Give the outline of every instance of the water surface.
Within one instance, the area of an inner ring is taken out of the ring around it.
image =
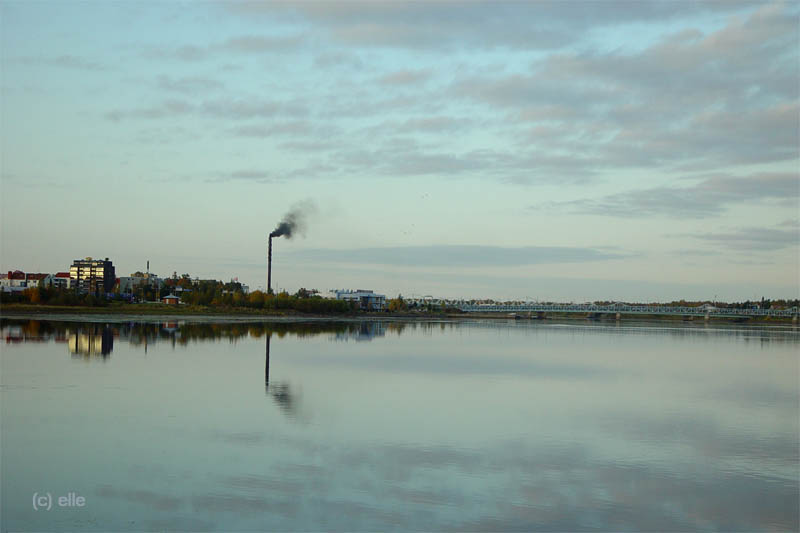
[[[625,323],[454,322],[174,323],[53,322],[3,319],[2,324],[2,531],[278,530],[740,530],[799,530],[800,474],[798,332],[791,328]],[[35,510],[33,496],[50,493],[52,509]],[[58,496],[84,497],[84,506],[58,506]]]

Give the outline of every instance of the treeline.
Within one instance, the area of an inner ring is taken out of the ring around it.
[[[687,301],[683,300],[670,302],[667,306],[674,306],[689,307],[700,306],[706,304],[710,304],[718,308],[741,309],[788,309],[800,306],[800,300],[796,299],[773,299],[761,298],[761,300],[748,300],[740,302],[700,301]]]
[[[191,290],[181,292],[181,301],[191,306],[224,309],[244,308],[271,311],[294,311],[313,314],[335,314],[348,313],[357,311],[356,305],[346,301],[323,298],[304,289],[293,295],[283,292],[276,294],[269,294],[259,291],[244,293],[240,284],[235,282],[227,283],[210,281],[202,282]],[[0,292],[0,302],[4,304],[16,303],[42,305],[67,306],[105,307],[113,304],[122,305],[130,302],[130,296],[113,293],[105,297],[92,294],[80,294],[73,290],[48,287],[35,287],[12,293]],[[157,296],[163,297],[172,293],[169,288],[162,288]],[[156,294],[144,293],[151,298],[155,298]]]
[[[699,307],[705,305],[710,305],[722,309],[787,309],[800,306],[800,300],[796,299],[776,299],[774,300],[763,298],[760,300],[748,300],[740,302],[727,302],[704,300],[694,301],[678,300],[665,303],[655,302],[646,302],[648,303],[634,302],[596,301],[592,302],[599,306],[607,306],[618,304],[641,306],[685,307]]]
[[[401,293],[397,298],[389,299],[387,303],[387,311],[394,313],[404,313],[408,312],[434,314],[457,314],[462,312],[458,307],[444,302],[439,304],[423,303],[422,304],[415,302],[410,303],[403,299]]]
[[[219,308],[245,308],[269,310],[293,310],[305,313],[325,314],[336,313],[346,313],[357,310],[350,302],[323,298],[310,292],[303,288],[293,295],[284,291],[278,294],[268,293],[258,290],[248,293],[242,291],[241,284],[234,282],[225,283],[208,281],[201,282],[190,291],[186,291],[181,294],[181,302],[191,305]]]
[[[110,300],[101,296],[97,296],[91,293],[83,294],[79,294],[72,290],[60,289],[49,287],[33,287],[17,292],[4,292],[0,293],[0,303],[12,303],[37,304],[43,305],[96,307],[109,305]],[[111,301],[115,299],[122,300],[116,296]]]

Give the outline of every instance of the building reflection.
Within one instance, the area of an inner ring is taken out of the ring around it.
[[[114,333],[109,324],[103,325],[93,325],[86,329],[81,329],[71,333],[68,339],[68,344],[69,350],[74,358],[100,356],[104,359],[108,358],[113,349],[114,337]]]
[[[386,335],[387,325],[385,322],[373,321],[366,321],[356,324],[357,327],[351,328],[336,333],[335,338],[338,341],[346,341],[353,340],[357,342],[371,341],[374,337],[382,337]]]

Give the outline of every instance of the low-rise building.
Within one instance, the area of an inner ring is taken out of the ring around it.
[[[16,292],[24,290],[27,288],[26,278],[25,273],[19,270],[14,271],[8,271],[8,273],[0,276],[0,287],[2,287],[3,292]]]
[[[69,272],[57,272],[52,278],[52,287],[59,289],[68,289],[72,286]]]
[[[140,287],[147,286],[157,289],[161,288],[166,282],[153,273],[134,272],[129,276],[123,276],[118,278],[119,282],[119,292],[122,294],[128,294],[135,293]]]
[[[38,287],[41,281],[46,286],[51,285],[53,277],[49,274],[43,273],[26,273],[19,270],[9,271],[5,274],[0,275],[0,288],[4,292],[20,292],[30,288]]]
[[[358,289],[354,290],[335,290],[331,291],[337,300],[341,300],[358,303],[359,309],[371,311],[380,311],[385,309],[386,303],[386,299],[385,295],[375,293],[371,290]]]
[[[178,305],[180,298],[177,296],[173,294],[169,295],[168,295],[161,298],[161,302],[165,304],[172,305]]]
[[[118,278],[119,290],[120,294],[128,294],[132,293],[140,286],[144,285],[144,279],[140,277],[130,276],[122,276]]]
[[[40,286],[47,287],[52,286],[53,275],[46,273],[26,273],[27,281],[27,287],[35,287]]]

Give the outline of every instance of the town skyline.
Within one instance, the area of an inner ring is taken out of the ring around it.
[[[274,241],[272,288],[369,289],[388,295],[575,301],[757,300],[796,297],[800,290],[799,67],[800,5],[782,2],[638,3],[391,3],[363,4],[212,2],[202,4],[13,2],[0,4],[1,36],[0,147],[1,271],[60,272],[82,257],[111,258],[120,275],[149,269],[163,277],[186,273],[202,279],[238,279],[253,290],[266,287],[268,234],[295,203],[313,204],[305,234]]]

